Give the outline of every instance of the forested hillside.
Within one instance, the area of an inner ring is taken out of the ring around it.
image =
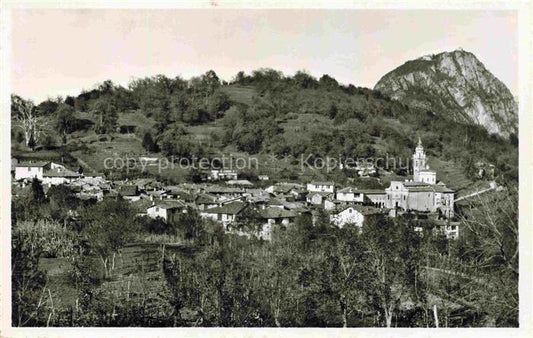
[[[84,91],[76,97],[49,99],[34,106],[28,101],[13,95],[12,117],[13,121],[12,138],[13,155],[23,158],[42,157],[78,158],[96,170],[103,170],[99,154],[124,154],[124,147],[129,155],[154,154],[181,157],[198,157],[230,152],[289,157],[292,164],[328,156],[338,158],[394,157],[408,160],[416,141],[420,137],[430,157],[439,158],[446,166],[459,169],[471,180],[475,179],[477,161],[496,165],[498,179],[501,183],[517,180],[517,138],[514,134],[508,139],[489,133],[481,126],[455,122],[431,111],[408,107],[374,90],[348,85],[341,85],[327,74],[318,79],[299,71],[292,77],[271,69],[259,69],[248,75],[240,71],[230,84],[220,80],[214,71],[186,80],[179,77],[169,78],[163,75],[133,80],[126,88],[106,81],[89,91]],[[25,110],[33,113],[40,122],[35,135],[25,134],[21,117]],[[349,172],[320,173],[340,180],[354,175]],[[291,178],[299,174],[298,166],[294,166],[284,178]],[[73,164],[80,164],[72,159]]]

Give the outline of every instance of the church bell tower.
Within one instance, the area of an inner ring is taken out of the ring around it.
[[[420,181],[420,173],[421,169],[425,169],[426,167],[426,155],[424,151],[420,137],[418,139],[418,144],[416,148],[412,158],[413,162],[413,179],[416,183]]]

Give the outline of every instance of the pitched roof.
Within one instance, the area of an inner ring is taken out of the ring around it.
[[[365,206],[354,204],[349,204],[347,205],[341,205],[332,211],[333,214],[337,214],[340,213],[349,208],[351,208],[355,210],[363,215],[382,214],[388,212],[384,209],[382,209],[369,206]]]
[[[382,194],[386,194],[385,190],[377,189],[363,189],[365,190],[359,190],[364,194],[369,195]]]
[[[406,187],[409,192],[434,192],[434,188],[430,186],[416,186],[412,187]]]
[[[314,182],[310,182],[310,184],[317,185],[334,185],[334,182],[328,181],[312,181]]]
[[[267,208],[259,210],[258,213],[261,218],[269,219],[284,218],[291,218],[296,217],[298,216],[298,212],[293,210],[286,210],[275,207],[269,207],[271,208]]]
[[[207,193],[240,193],[244,192],[244,190],[239,188],[226,187],[218,186],[211,186],[205,189],[206,194]]]
[[[430,184],[425,182],[415,181],[406,181],[408,182],[403,182],[403,185],[406,187],[412,187],[425,186],[429,186]]]
[[[226,184],[231,185],[245,185],[250,186],[254,184],[248,180],[230,180],[226,182]]]
[[[360,193],[361,191],[354,187],[346,187],[337,191],[337,193]]]
[[[119,191],[122,196],[137,196],[138,194],[138,190],[136,185],[122,185],[121,187],[120,185]]]
[[[444,185],[437,185],[433,187],[435,192],[448,193],[454,193],[455,191],[449,188]]]
[[[207,193],[198,195],[195,201],[196,204],[218,204],[217,197],[213,196],[214,195],[206,194]]]
[[[86,177],[104,177],[104,174],[102,173],[85,172],[84,172],[83,171],[83,175]]]
[[[179,209],[187,207],[185,206],[187,205],[183,202],[178,200],[161,200],[163,201],[159,201],[150,207],[150,208],[155,206],[163,209]]]
[[[244,203],[239,201],[234,201],[236,202],[232,202],[222,205],[224,206],[209,208],[211,209],[204,210],[205,213],[216,214],[229,214],[234,215],[238,214],[243,210],[246,208],[247,204]]]
[[[333,193],[329,192],[313,192],[308,195],[308,196],[313,197],[311,196],[320,195],[322,197],[326,197],[330,195],[333,195]]]
[[[43,167],[51,163],[48,161],[37,161],[35,162],[20,162],[16,164],[16,167]]]
[[[76,172],[67,169],[55,168],[56,169],[51,169],[44,172],[42,176],[49,177],[70,177],[68,178],[81,177],[79,176],[81,175]]]

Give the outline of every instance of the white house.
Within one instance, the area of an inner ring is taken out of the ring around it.
[[[237,180],[238,178],[238,173],[232,170],[211,170],[209,176],[207,177],[211,180]]]
[[[351,223],[357,226],[362,227],[364,219],[364,215],[354,208],[356,207],[352,205],[353,206],[345,206],[338,209],[330,215],[330,220],[337,226],[341,228],[346,224]]]
[[[287,226],[292,223],[299,213],[295,211],[291,210],[286,210],[278,208],[272,207],[258,210],[258,214],[260,221],[264,223],[262,228],[258,236],[267,240],[271,240],[271,233],[274,226],[277,225]]]
[[[364,200],[364,194],[355,188],[351,187],[347,187],[337,191],[336,195],[336,199],[340,201],[347,202],[358,202],[362,203]]]
[[[237,222],[238,217],[247,206],[247,204],[239,201],[235,201],[230,203],[217,207],[206,209],[200,212],[200,216],[207,218],[209,218],[222,224],[227,231],[228,227],[231,223]]]
[[[141,199],[141,196],[138,187],[135,185],[124,185],[120,186],[119,191],[120,195],[125,199],[134,202],[132,201],[137,201]]]
[[[333,195],[329,192],[315,192],[313,193],[309,193],[306,199],[309,204],[317,205],[321,205],[323,204],[325,199]]]
[[[52,162],[52,168],[44,171],[42,178],[43,184],[52,185],[56,185],[72,183],[74,181],[80,179],[80,174],[65,168],[64,166],[58,165],[54,165]]]
[[[51,163],[44,161],[39,161],[37,162],[20,162],[16,165],[15,172],[15,180],[27,179],[36,178],[43,181],[43,177],[45,170],[49,170],[51,167]]]
[[[226,184],[231,185],[250,186],[253,186],[253,183],[248,180],[228,180],[226,183]]]
[[[330,220],[337,226],[341,228],[348,224],[354,224],[359,227],[362,227],[364,222],[365,218],[371,215],[381,214],[385,213],[381,210],[376,208],[357,205],[350,205],[346,206],[342,206],[330,213]]]
[[[154,219],[158,217],[164,219],[165,222],[172,222],[176,220],[176,215],[181,212],[182,214],[187,212],[186,206],[183,202],[174,200],[165,200],[163,201],[159,201],[148,208],[146,212],[148,216]]]
[[[307,184],[307,190],[310,192],[324,192],[333,193],[334,191],[334,183],[332,182],[312,182]]]

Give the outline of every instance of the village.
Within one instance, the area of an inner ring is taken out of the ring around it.
[[[12,171],[14,191],[26,188],[32,179],[39,179],[45,192],[53,185],[64,185],[70,187],[79,199],[100,201],[106,196],[120,196],[129,201],[135,206],[139,216],[147,216],[168,223],[174,222],[178,213],[185,213],[192,208],[198,211],[199,215],[219,223],[228,232],[270,240],[273,227],[291,225],[299,215],[310,214],[315,221],[318,211],[326,212],[333,224],[341,228],[350,223],[361,228],[365,220],[376,215],[387,215],[391,217],[406,213],[413,213],[417,218],[433,220],[448,238],[456,239],[459,235],[458,222],[454,222],[454,191],[446,187],[445,183],[437,180],[437,173],[429,168],[423,146],[420,139],[412,157],[413,176],[403,181],[392,181],[387,189],[359,189],[353,186],[338,186],[332,182],[311,181],[305,184],[280,182],[268,185],[269,176],[259,175],[262,187],[256,187],[251,181],[239,178],[239,172],[232,170],[212,170],[208,172],[208,182],[166,185],[153,178],[144,178],[116,181],[107,180],[102,173],[89,173],[72,170],[60,164],[44,161],[20,162],[13,160]],[[243,214],[252,215],[261,226],[255,233],[244,232],[237,225],[244,220]]]

